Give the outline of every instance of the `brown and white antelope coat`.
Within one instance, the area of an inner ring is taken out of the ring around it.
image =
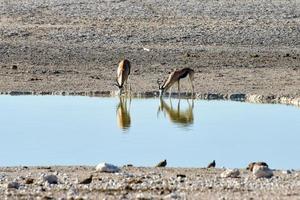
[[[169,89],[171,90],[173,85],[177,82],[178,86],[178,92],[180,95],[180,80],[188,76],[189,77],[189,81],[191,86],[192,94],[194,94],[194,84],[193,86],[194,73],[195,73],[193,69],[189,68],[185,68],[181,69],[175,69],[163,83],[161,86],[158,81],[159,87],[159,95],[162,96],[164,92],[165,92]],[[168,95],[171,95],[171,91],[170,94]]]
[[[127,83],[129,75],[130,75],[131,65],[129,61],[130,60],[125,59],[121,61],[120,61],[118,65],[117,73],[116,84],[115,84],[119,89],[119,94],[121,94],[123,90],[125,83],[126,85],[126,89],[128,89],[127,87]]]

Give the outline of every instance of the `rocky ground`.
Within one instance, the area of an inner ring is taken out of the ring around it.
[[[222,178],[221,173],[226,169],[202,168],[195,169],[177,168],[156,168],[134,167],[122,167],[120,172],[114,173],[110,173],[96,172],[94,167],[81,166],[63,167],[53,167],[20,167],[0,168],[0,195],[1,199],[299,199],[300,193],[300,176],[298,171],[293,171],[289,174],[284,171],[275,171],[273,177],[269,179],[265,178],[255,179],[251,173],[245,170],[240,170],[240,175],[236,178]],[[90,177],[90,175],[93,175],[91,183],[81,184],[79,183]],[[49,180],[53,182],[53,175],[58,180],[49,185]],[[48,175],[52,175],[50,179]]]
[[[166,1],[148,1],[125,0],[116,1],[86,0],[28,0],[24,1],[14,0],[1,2],[0,29],[0,89],[2,93],[13,91],[26,91],[38,93],[57,92],[69,92],[112,91],[116,89],[113,85],[116,75],[117,63],[124,57],[129,59],[132,63],[132,72],[130,76],[130,81],[134,92],[158,91],[157,79],[164,79],[174,68],[191,67],[196,71],[195,80],[195,91],[199,94],[215,93],[228,94],[234,93],[300,97],[300,2],[295,0],[291,1],[287,0],[265,1],[258,0],[250,1],[217,0],[201,1],[192,0],[183,2],[178,0]],[[184,92],[188,89],[187,84],[183,84]],[[145,52],[144,48],[151,50]]]

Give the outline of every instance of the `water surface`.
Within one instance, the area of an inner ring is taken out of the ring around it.
[[[250,161],[267,161],[271,168],[300,169],[300,162],[298,158],[300,151],[300,109],[292,106],[264,104],[254,104],[226,101],[216,101],[165,99],[138,99],[56,96],[0,96],[0,115],[1,127],[0,166],[29,165],[95,165],[100,162],[104,161],[119,165],[130,163],[139,166],[152,166],[162,159],[168,159],[168,166],[179,167],[204,167],[211,161],[215,159],[219,167],[245,167]]]

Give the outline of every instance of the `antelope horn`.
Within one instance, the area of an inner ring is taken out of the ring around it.
[[[116,83],[112,84],[118,87],[119,89],[121,87],[118,82],[117,77],[116,79]]]

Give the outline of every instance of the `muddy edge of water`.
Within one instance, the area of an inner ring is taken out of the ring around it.
[[[171,94],[171,97],[178,98],[190,98],[206,100],[226,100],[239,101],[253,103],[260,103],[281,104],[292,105],[300,107],[300,97],[294,96],[272,95],[266,95],[244,94],[239,93],[233,94],[209,93],[199,94],[201,93],[195,93],[194,95],[191,93],[177,93],[175,92]],[[0,95],[10,95],[14,96],[27,95],[50,95],[73,96],[80,96],[101,97],[113,97],[118,96],[116,91],[100,91],[78,92],[29,92],[13,91],[8,92],[0,92]],[[158,97],[158,91],[153,91],[151,92],[142,92],[138,93],[136,92],[130,93],[129,97],[138,98],[151,98]],[[165,97],[169,97],[169,93],[166,93]]]

